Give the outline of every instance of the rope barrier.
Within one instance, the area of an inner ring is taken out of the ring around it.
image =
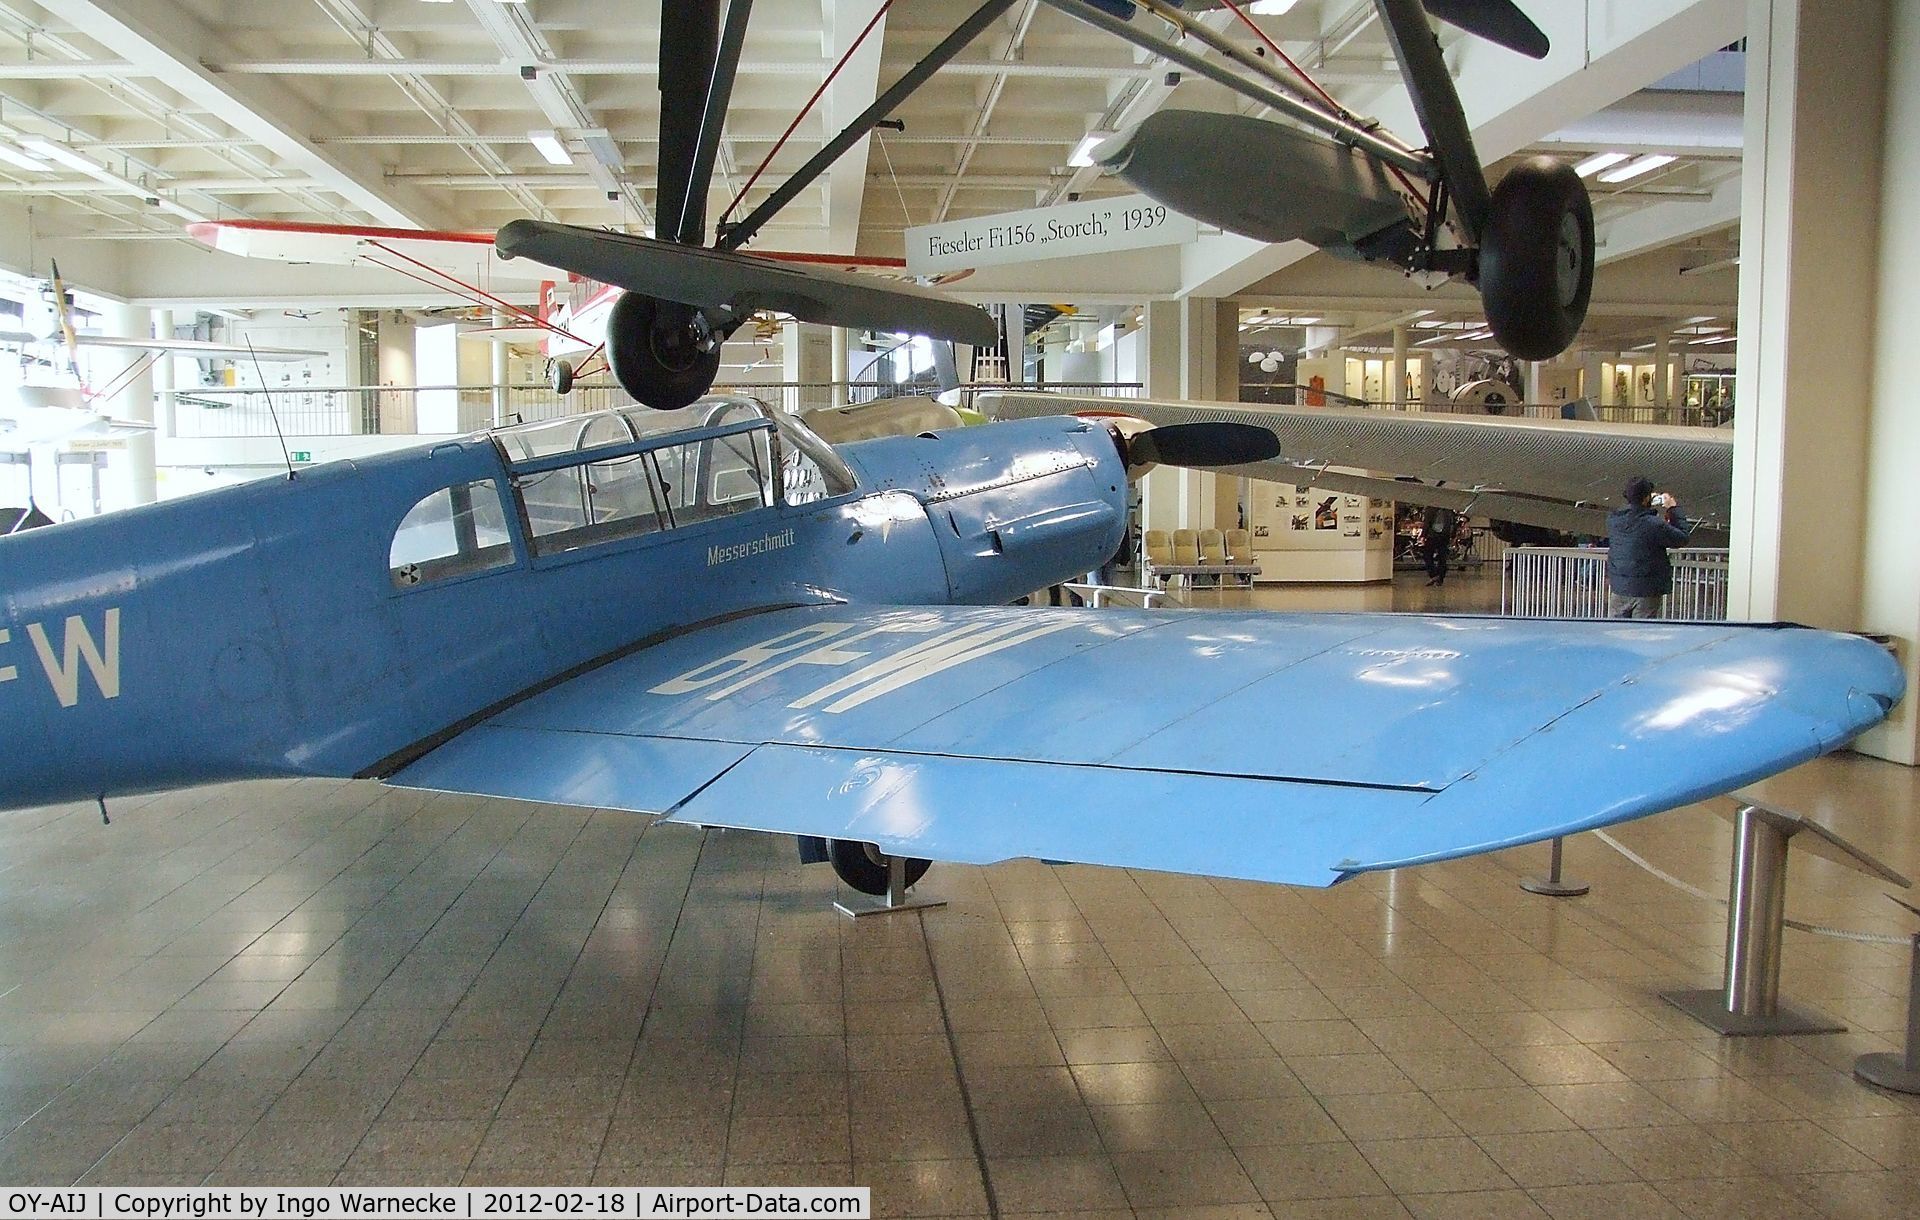
[[[1663,882],[1692,896],[1724,907],[1728,905],[1728,900],[1691,884],[1658,867],[1605,832],[1596,829],[1592,835],[1633,864]],[[1897,945],[1910,944],[1910,937],[1835,928],[1788,918],[1783,921],[1785,926],[1815,935],[1858,943]]]

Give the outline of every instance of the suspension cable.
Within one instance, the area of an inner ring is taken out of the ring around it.
[[[874,15],[835,64],[725,209],[715,227],[724,227],[736,209],[800,124],[890,9],[894,0],[883,0]]]

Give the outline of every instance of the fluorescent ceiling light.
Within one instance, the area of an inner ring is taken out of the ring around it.
[[[578,133],[580,140],[597,162],[607,169],[616,171],[624,168],[623,158],[617,143],[605,128],[583,130]]]
[[[0,160],[26,170],[43,173],[52,172],[52,167],[41,160],[16,149],[5,143],[0,143]]]
[[[1069,158],[1068,163],[1070,167],[1089,167],[1094,164],[1092,155],[1095,148],[1116,133],[1101,131],[1093,131],[1085,135]]]
[[[1629,154],[1615,151],[1596,153],[1578,163],[1574,166],[1576,174],[1583,178],[1628,160]]]
[[[1302,326],[1308,326],[1318,324],[1323,320],[1318,316],[1295,316],[1290,319],[1291,325]]]
[[[1295,7],[1297,0],[1254,0],[1248,7],[1249,12],[1256,15],[1271,16],[1277,16],[1284,15]]]
[[[529,140],[549,164],[559,166],[571,166],[573,162],[572,157],[553,130],[537,130],[529,132]]]
[[[1626,181],[1662,167],[1676,160],[1674,156],[1663,154],[1649,154],[1633,160],[1624,165],[1601,174],[1598,180],[1603,183],[1617,183]]]

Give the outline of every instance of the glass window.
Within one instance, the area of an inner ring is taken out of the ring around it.
[[[476,481],[438,490],[419,501],[402,519],[390,547],[390,575],[395,587],[406,588],[512,564],[514,557],[500,496],[492,481]]]
[[[662,513],[659,491],[662,479],[650,453],[641,453],[516,478],[526,508],[534,552],[541,555],[559,553],[600,542],[663,529],[671,520]]]
[[[847,493],[856,487],[851,472],[837,454],[797,416],[787,415],[779,420],[783,442],[781,468],[784,501],[790,504],[802,504]]]
[[[771,429],[765,428],[664,447],[654,451],[674,525],[681,526],[761,508],[770,503]]]

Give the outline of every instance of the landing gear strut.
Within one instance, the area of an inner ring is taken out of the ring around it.
[[[945,905],[943,900],[908,900],[906,891],[925,875],[931,863],[928,859],[890,856],[871,844],[845,840],[831,840],[827,846],[828,858],[837,876],[852,889],[879,898],[877,904],[836,902],[835,907],[840,913],[853,917]]]

